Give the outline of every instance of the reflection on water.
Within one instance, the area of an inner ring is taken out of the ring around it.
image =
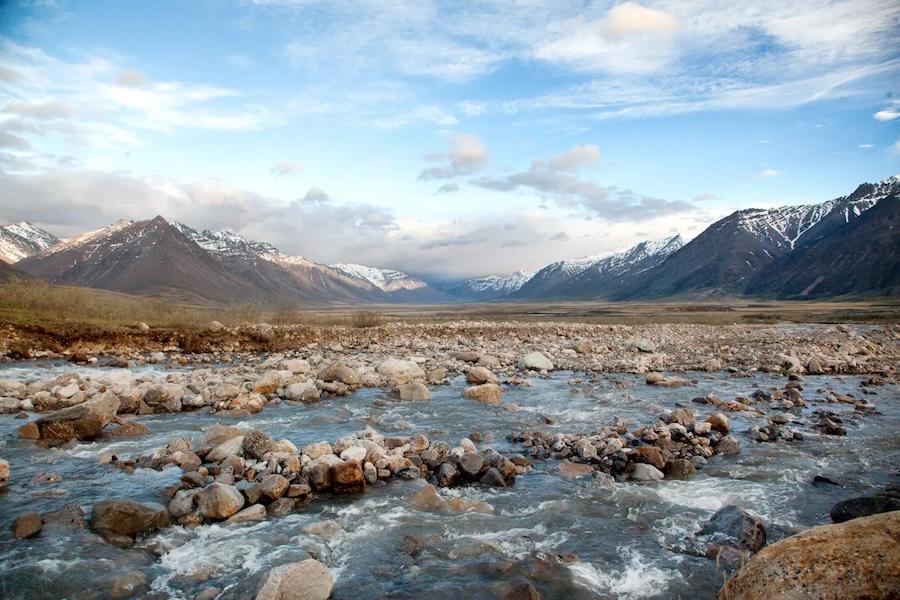
[[[145,597],[188,598],[210,585],[223,589],[223,598],[251,598],[263,573],[273,566],[315,555],[336,575],[334,598],[448,598],[495,598],[511,583],[529,580],[548,598],[714,598],[724,576],[713,561],[683,552],[684,542],[719,507],[733,502],[761,514],[775,539],[828,520],[828,509],[839,500],[899,483],[895,465],[900,463],[898,387],[889,385],[868,398],[883,414],[849,422],[846,439],[808,435],[803,442],[756,444],[742,434],[759,420],[733,416],[731,425],[744,450],[739,456],[713,459],[694,480],[603,486],[560,478],[555,461],[540,462],[511,489],[459,488],[442,492],[490,503],[495,513],[448,514],[414,509],[406,500],[422,482],[391,482],[356,498],[327,498],[292,516],[239,526],[209,525],[190,530],[174,526],[125,551],[115,548],[86,532],[46,531],[33,540],[15,541],[4,532],[0,562],[6,598],[106,598],[115,578],[127,575],[142,583]],[[697,385],[670,389],[647,386],[634,376],[615,375],[588,382],[568,373],[505,392],[504,399],[521,407],[515,412],[462,399],[462,380],[434,390],[430,402],[397,403],[384,390],[367,390],[311,406],[275,405],[236,424],[266,430],[274,439],[288,438],[300,447],[312,441],[333,440],[371,424],[384,434],[424,432],[432,439],[454,443],[476,431],[494,434],[490,445],[504,453],[522,450],[504,439],[507,434],[529,428],[572,433],[590,431],[617,418],[630,418],[642,425],[680,402],[705,415],[709,407],[691,405],[692,398],[711,391],[726,399],[750,394],[757,387],[782,387],[786,380],[765,375],[734,379],[723,373],[688,373]],[[30,509],[44,513],[71,502],[90,510],[91,503],[111,497],[160,502],[163,488],[179,480],[180,470],[124,472],[96,461],[106,451],[129,457],[161,447],[175,436],[199,437],[200,428],[223,419],[203,412],[142,417],[153,435],[46,450],[14,437],[19,421],[11,415],[0,416],[0,454],[12,464],[10,492],[0,497],[0,524],[6,533],[15,516]],[[803,391],[811,412],[824,389],[859,395],[859,378],[809,377]],[[72,366],[20,364],[0,371],[0,378],[51,377]],[[344,531],[329,542],[303,531],[306,525],[327,519],[336,520]],[[64,480],[53,484],[32,483],[34,476],[47,472],[59,473]],[[424,548],[413,556],[404,551],[404,536],[414,536]],[[842,482],[845,487],[811,485],[813,477],[820,474]],[[83,373],[100,378],[109,369],[83,369]],[[850,412],[848,405],[827,405],[828,410]]]

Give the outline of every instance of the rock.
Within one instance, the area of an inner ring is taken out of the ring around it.
[[[114,577],[109,594],[109,598],[114,599],[124,599],[134,597],[146,591],[147,581],[147,575],[137,570]]]
[[[578,463],[564,462],[559,466],[559,471],[562,476],[568,479],[575,479],[592,474],[594,470],[591,465]]]
[[[519,361],[518,365],[519,369],[541,371],[545,370],[549,371],[555,369],[553,364],[542,352],[532,352],[523,356]]]
[[[302,402],[318,401],[321,396],[321,390],[312,382],[308,381],[291,384],[285,389],[285,396],[288,400]]]
[[[644,353],[652,353],[656,351],[656,347],[649,339],[642,337],[637,337],[626,341],[626,348],[633,348]]]
[[[54,528],[61,528],[75,530],[82,530],[88,528],[88,524],[81,506],[74,504],[65,504],[60,509],[45,514],[41,517],[45,529]]]
[[[262,496],[269,501],[273,501],[283,496],[286,492],[290,484],[286,478],[279,474],[269,474],[262,478],[259,485]]]
[[[669,479],[685,480],[690,478],[697,473],[696,467],[692,461],[687,459],[672,459],[667,462],[664,469],[665,477]]]
[[[474,385],[478,385],[486,383],[498,383],[497,378],[486,367],[477,366],[467,371],[466,378],[467,383]]]
[[[297,505],[296,501],[293,498],[283,497],[269,504],[266,508],[267,515],[273,517],[280,517],[285,516],[293,512]]]
[[[16,518],[11,527],[13,535],[18,539],[26,539],[37,535],[41,530],[43,526],[42,520],[39,514],[35,512],[29,512],[23,514]]]
[[[108,431],[107,434],[111,437],[136,437],[144,435],[148,435],[152,433],[148,427],[142,423],[135,421],[126,421],[119,426]]]
[[[268,435],[261,431],[257,430],[253,430],[246,434],[243,438],[241,446],[244,456],[248,456],[258,460],[262,460],[265,454],[274,450],[275,442]]]
[[[420,454],[429,448],[430,444],[428,437],[423,434],[418,434],[413,437],[410,443],[410,451],[416,454]]]
[[[148,388],[144,393],[141,400],[155,412],[170,412],[168,413],[180,412],[182,408],[182,400],[185,394],[184,388],[180,385],[172,383],[164,383]]]
[[[289,564],[274,568],[266,576],[259,591],[256,596],[256,600],[327,600],[331,595],[333,584],[333,577],[325,565],[315,559],[308,559],[300,562]]]
[[[9,463],[4,459],[0,459],[0,490],[4,490],[8,487],[9,483],[10,473]]]
[[[533,586],[529,583],[523,583],[510,589],[502,596],[502,600],[541,600],[541,596]]]
[[[331,471],[332,486],[335,493],[360,493],[365,492],[366,487],[366,483],[362,467],[359,460],[348,460],[332,466]]]
[[[311,369],[310,364],[307,360],[301,359],[289,359],[281,362],[280,366],[282,369],[290,371],[294,374],[304,374],[309,373]]]
[[[361,446],[352,446],[341,452],[340,457],[343,461],[350,460],[356,460],[361,462],[364,461],[367,455],[367,451],[365,447]]]
[[[42,417],[35,422],[39,432],[40,439],[45,441],[52,446],[56,446],[64,444],[75,439],[86,441],[98,439],[102,434],[103,428],[114,419],[120,405],[119,397],[109,391],[98,395],[81,404],[60,410]]]
[[[689,427],[693,425],[695,421],[694,413],[690,410],[685,408],[675,408],[669,416],[669,423],[677,423],[686,427]]]
[[[664,478],[664,474],[652,465],[644,463],[635,463],[630,474],[630,479],[637,481],[657,481]]]
[[[304,532],[311,535],[315,535],[329,542],[334,540],[344,533],[344,530],[338,522],[334,520],[325,520],[308,525],[303,528]]]
[[[284,372],[273,370],[263,373],[254,383],[251,389],[255,392],[264,395],[272,394],[276,392],[281,385],[283,379],[288,379],[294,374],[291,372]]]
[[[19,438],[24,439],[36,440],[40,439],[40,431],[36,422],[29,422],[19,427],[17,434]]]
[[[98,502],[93,505],[90,525],[91,529],[100,533],[106,538],[114,543],[126,538],[133,540],[136,536],[148,534],[168,525],[170,521],[169,513],[163,505],[153,503],[144,504],[126,500],[110,500]]]
[[[302,454],[309,457],[310,459],[314,460],[320,457],[328,455],[333,455],[334,453],[333,449],[329,442],[325,441],[321,441],[308,444],[308,445],[303,448]]]
[[[650,464],[658,469],[663,469],[665,466],[667,461],[661,450],[654,446],[640,446],[635,449],[633,456],[639,462]]]
[[[463,392],[464,397],[475,400],[482,403],[492,405],[497,405],[501,403],[501,389],[497,384],[491,383],[486,383],[480,385],[472,386],[465,388]]]
[[[331,467],[336,464],[343,462],[336,456],[332,454],[320,456],[316,459],[311,461],[304,467],[304,471],[312,488],[317,491],[325,491],[330,490],[332,483]]]
[[[175,518],[179,518],[194,512],[196,496],[200,490],[192,489],[190,490],[180,490],[176,492],[168,506],[169,513]]]
[[[221,592],[219,588],[214,587],[206,588],[194,596],[193,600],[214,600],[218,597]]]
[[[382,362],[377,369],[378,373],[390,380],[397,383],[403,383],[418,379],[425,379],[426,375],[422,367],[413,361],[400,360],[392,357]]]
[[[727,435],[721,439],[715,449],[720,453],[726,456],[738,454],[740,453],[740,446],[738,442],[734,437]]]
[[[417,381],[410,382],[398,385],[395,389],[395,393],[399,396],[400,400],[407,401],[422,401],[429,400],[431,396],[430,392],[426,385]]]
[[[215,424],[208,427],[204,431],[204,438],[206,443],[214,447],[219,445],[231,439],[242,436],[246,433],[238,427]]]
[[[479,474],[484,464],[484,460],[482,456],[476,453],[464,453],[459,459],[459,465],[462,471],[473,477]]]
[[[649,385],[657,385],[665,381],[665,377],[661,374],[657,372],[649,372],[645,377],[645,382]]]
[[[869,600],[885,600],[897,598],[900,580],[900,510],[851,520],[840,524],[818,526],[766,547],[747,562],[725,585],[719,593],[720,600],[758,600],[800,598],[815,598],[821,600],[841,600],[853,598],[865,598]]]
[[[340,362],[335,362],[319,374],[319,379],[326,382],[339,382],[352,387],[360,385],[360,378],[356,371]]]
[[[239,455],[243,448],[244,435],[231,438],[215,447],[207,454],[206,459],[209,462],[219,462],[229,457],[230,456]]]
[[[234,485],[244,496],[247,500],[247,504],[253,504],[259,501],[262,495],[260,484],[254,481],[245,480],[241,480]]]
[[[892,511],[896,511],[900,510],[900,500],[894,498],[875,496],[873,497],[859,497],[839,502],[832,507],[830,514],[833,523],[842,523],[854,519]]]
[[[232,485],[215,482],[211,484],[198,493],[196,497],[197,504],[201,514],[208,519],[225,519],[238,512],[244,505],[244,497],[238,489]]]
[[[506,482],[499,470],[493,467],[487,469],[479,481],[480,484],[492,487],[507,487]]]
[[[716,547],[727,547],[756,552],[763,548],[766,544],[767,537],[765,525],[760,518],[737,506],[729,505],[718,510],[703,526],[697,536]]]
[[[234,514],[225,521],[228,524],[238,524],[263,520],[266,518],[267,514],[266,508],[260,504],[254,504]]]
[[[150,330],[150,328],[148,324],[144,322],[139,322],[137,325],[138,330],[142,332],[146,332]]]
[[[726,435],[729,433],[729,420],[723,413],[717,413],[710,416],[705,421],[710,424],[711,429]]]

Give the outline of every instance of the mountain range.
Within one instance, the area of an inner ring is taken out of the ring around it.
[[[0,227],[0,272],[5,278],[10,272],[5,263],[13,264],[18,271],[59,284],[85,286],[209,305],[250,301],[274,304],[428,303],[462,301],[524,301],[582,299],[627,300],[748,296],[786,299],[892,295],[900,290],[900,238],[897,234],[900,175],[872,184],[862,184],[851,194],[818,204],[737,211],[714,223],[687,244],[677,235],[661,240],[645,241],[625,250],[554,262],[538,270],[471,279],[442,287],[399,271],[348,263],[327,265],[287,254],[268,243],[252,240],[230,231],[200,230],[159,217],[145,221],[123,221],[64,240],[26,222]]]

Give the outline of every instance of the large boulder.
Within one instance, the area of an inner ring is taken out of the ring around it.
[[[869,516],[881,513],[900,510],[900,500],[894,498],[874,496],[876,497],[861,497],[849,499],[838,503],[833,506],[830,512],[831,519],[835,523],[841,523],[861,517]]]
[[[331,595],[333,584],[332,575],[325,565],[315,559],[308,559],[300,562],[289,564],[274,568],[266,576],[256,596],[256,600],[327,600]]]
[[[412,381],[410,382],[401,384],[396,387],[394,391],[399,396],[400,400],[407,401],[422,401],[429,400],[431,396],[430,392],[426,385],[418,381]]]
[[[426,374],[420,365],[413,361],[402,360],[391,357],[382,362],[378,367],[377,371],[384,377],[392,381],[399,383],[407,382],[417,379],[425,379]]]
[[[731,505],[722,508],[713,515],[704,525],[698,535],[698,537],[711,545],[707,549],[708,554],[715,552],[721,547],[757,552],[766,545],[767,537],[766,530],[763,522],[760,518],[737,506]]]
[[[545,370],[549,371],[554,369],[554,365],[543,353],[535,351],[524,355],[520,360],[518,364],[519,369],[541,371]]]
[[[501,397],[502,393],[501,389],[497,384],[491,383],[485,383],[485,384],[470,386],[463,390],[463,397],[474,400],[485,404],[498,405],[501,403]]]
[[[365,492],[366,487],[366,483],[363,470],[359,460],[352,459],[335,464],[331,468],[331,476],[333,489],[335,493],[360,493]]]
[[[473,385],[478,385],[488,383],[498,383],[498,380],[489,369],[481,366],[476,366],[468,371],[466,374],[466,382]]]
[[[340,362],[335,362],[319,374],[319,379],[326,382],[339,382],[352,387],[360,385],[361,380],[356,371]]]
[[[171,413],[181,411],[182,407],[182,400],[185,394],[185,390],[181,385],[173,383],[164,383],[152,386],[145,391],[142,398],[143,403],[149,407],[152,412],[167,412]]]
[[[268,435],[261,431],[257,430],[253,430],[246,434],[243,439],[241,446],[242,452],[246,456],[261,460],[265,454],[274,450],[275,446],[275,442]]]
[[[884,600],[896,598],[900,585],[900,510],[852,520],[839,524],[818,526],[766,547],[745,564],[725,585],[719,593],[720,600],[766,600],[802,598],[815,598],[819,600],[842,600],[852,598],[865,598],[869,600]]]
[[[202,515],[209,519],[225,519],[238,512],[244,505],[244,497],[238,489],[231,485],[216,482],[211,484],[197,494],[196,501]]]
[[[41,418],[36,421],[39,438],[51,446],[57,446],[76,439],[86,441],[95,440],[103,434],[103,428],[113,420],[120,406],[120,402],[117,396],[111,391],[107,391],[92,398],[84,403],[51,413]]]
[[[170,518],[166,507],[155,503],[149,503],[145,504],[126,500],[109,500],[99,502],[93,505],[90,525],[92,530],[96,531],[113,543],[126,544],[133,541],[136,536],[149,534],[169,524]]]
[[[319,400],[322,391],[311,381],[304,381],[291,384],[285,389],[285,396],[288,400],[300,402],[313,402]]]

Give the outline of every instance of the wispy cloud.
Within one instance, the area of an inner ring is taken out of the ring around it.
[[[425,158],[433,162],[443,163],[442,166],[430,167],[422,170],[417,178],[421,180],[448,179],[471,174],[483,168],[487,164],[488,154],[486,148],[479,138],[473,134],[461,133],[453,136],[450,140],[451,150],[446,153],[437,153],[429,155]]]
[[[782,176],[784,174],[782,170],[771,169],[764,169],[758,172],[757,175],[760,178],[765,179]]]
[[[299,164],[288,162],[279,162],[270,169],[270,172],[276,177],[281,177],[287,175],[293,175],[299,172],[301,168]]]

